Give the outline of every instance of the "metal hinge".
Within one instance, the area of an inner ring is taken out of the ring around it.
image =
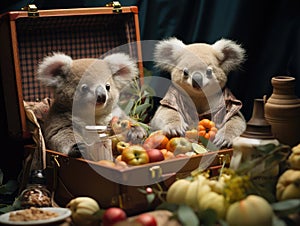
[[[112,13],[122,13],[122,7],[119,1],[113,1],[111,2],[106,4],[106,7],[113,7],[112,11],[114,12]]]
[[[39,16],[38,7],[37,9],[36,5],[32,4],[30,4],[26,6],[21,9],[21,10],[29,12],[28,13],[28,17],[37,17]]]

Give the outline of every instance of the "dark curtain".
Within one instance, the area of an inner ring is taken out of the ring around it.
[[[174,36],[180,39],[187,44],[197,42],[205,42],[211,44],[221,38],[231,39],[239,43],[246,49],[247,59],[240,70],[236,72],[232,72],[229,76],[228,86],[244,105],[242,110],[247,120],[251,117],[253,101],[256,98],[263,98],[264,94],[268,97],[271,93],[272,89],[270,81],[273,76],[280,75],[289,75],[297,78],[297,95],[300,96],[300,0],[269,0],[259,1],[247,0],[243,1],[235,0],[125,0],[119,2],[124,6],[135,5],[139,7],[139,17],[141,36],[141,40],[160,40],[167,37]],[[7,1],[3,0],[1,8],[1,12],[19,9],[28,3],[34,3],[41,9],[88,7],[102,6],[111,1],[97,0],[61,0]],[[151,69],[151,63],[148,67]]]

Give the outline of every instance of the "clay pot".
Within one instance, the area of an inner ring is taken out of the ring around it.
[[[286,76],[276,76],[271,79],[271,83],[273,87],[273,92],[269,98],[265,102],[265,118],[271,126],[273,136],[278,139],[280,143],[289,145],[292,147],[300,143],[300,137],[299,133],[300,127],[300,100],[295,94],[295,88],[296,82],[294,77]]]

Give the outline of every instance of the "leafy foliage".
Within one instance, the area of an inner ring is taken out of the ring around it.
[[[148,113],[153,109],[154,102],[153,101],[153,96],[156,94],[150,85],[146,83],[146,79],[145,81],[144,79],[142,84],[140,79],[135,79],[135,80],[122,90],[119,103],[121,108],[122,108],[127,115],[139,122],[145,123],[149,120],[150,116]],[[147,69],[144,69],[145,73],[148,77],[152,75],[148,72],[146,73]]]

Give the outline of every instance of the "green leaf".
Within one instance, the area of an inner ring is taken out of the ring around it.
[[[134,100],[132,99],[130,99],[125,108],[124,111],[127,115],[130,115],[130,113],[132,109],[132,108],[134,105]]]
[[[216,151],[220,149],[221,148],[219,148],[207,139],[201,136],[199,136],[199,140],[201,144],[202,143],[207,150],[210,151]]]
[[[191,207],[184,205],[180,205],[177,212],[178,218],[180,222],[181,222],[183,226],[199,226],[200,224],[199,220],[196,214]]]
[[[254,147],[259,151],[260,151],[264,153],[268,153],[273,150],[275,149],[276,145],[271,143],[268,144],[262,145],[261,145]]]
[[[149,194],[146,195],[146,196],[148,204],[151,204],[154,200],[155,198],[155,194],[153,193]]]
[[[156,210],[169,210],[171,212],[176,212],[178,209],[178,204],[171,203],[165,202],[162,203],[156,207]]]
[[[289,199],[291,200],[287,200],[276,202],[277,203],[272,203],[271,206],[275,214],[281,217],[286,216],[290,215],[288,214],[299,213],[300,211],[300,199]]]
[[[216,211],[212,209],[207,209],[198,213],[201,224],[202,224],[206,226],[215,226],[218,220],[218,217]]]
[[[138,108],[135,109],[135,113],[139,114],[140,113],[142,112],[140,111],[147,110],[150,106],[151,108],[151,104],[145,103],[147,104],[142,104],[136,107]]]
[[[146,190],[141,188],[137,188],[138,191],[144,194],[147,194],[147,191]]]
[[[0,194],[9,195],[13,194],[18,188],[18,184],[16,180],[10,180],[5,184],[0,186]]]
[[[0,208],[0,214],[2,214],[12,211],[16,210],[15,209],[12,205],[7,205],[7,206]]]
[[[273,217],[272,226],[287,226],[287,225],[283,220],[279,218],[275,215],[273,215]]]

